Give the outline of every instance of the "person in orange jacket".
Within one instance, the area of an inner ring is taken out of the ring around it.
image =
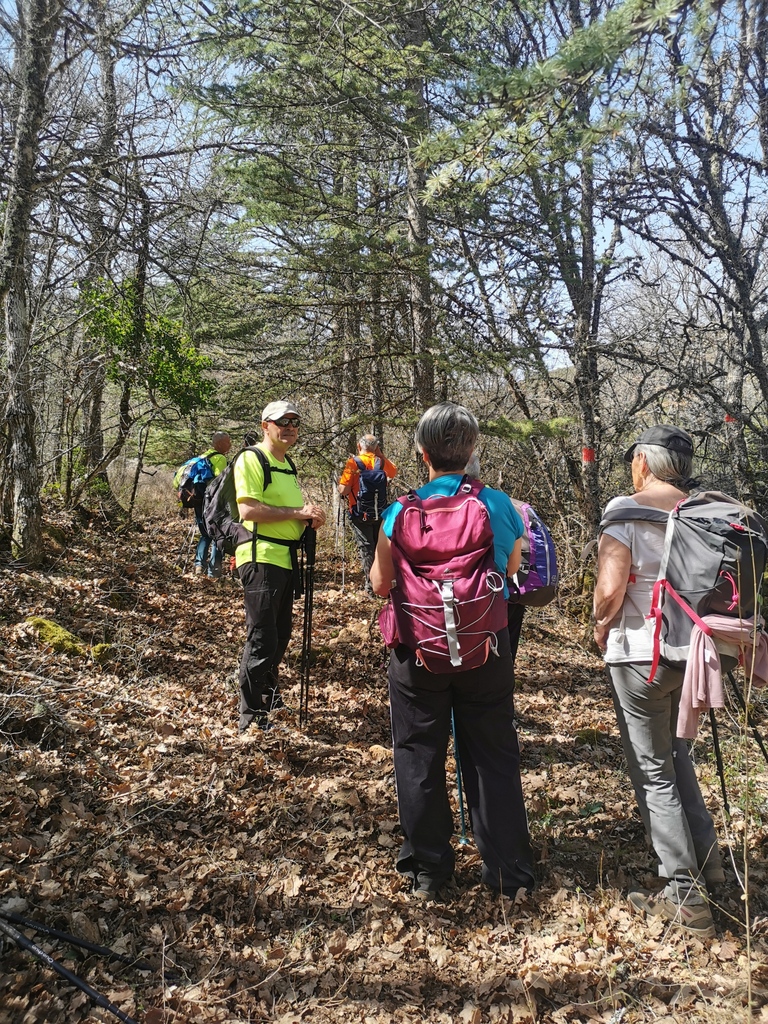
[[[348,459],[339,481],[338,493],[348,499],[350,521],[361,561],[365,582],[365,593],[374,598],[369,576],[374,557],[379,532],[381,515],[388,504],[387,485],[396,475],[397,467],[383,455],[378,439],[369,433],[358,440],[358,454]]]

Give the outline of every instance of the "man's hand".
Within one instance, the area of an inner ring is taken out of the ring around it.
[[[326,518],[325,511],[318,505],[311,503],[306,503],[299,512],[296,518],[309,520],[310,524],[313,529],[317,529],[325,524]]]

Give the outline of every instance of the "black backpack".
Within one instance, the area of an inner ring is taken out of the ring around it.
[[[210,452],[205,455],[197,456],[189,460],[178,470],[175,478],[179,502],[183,508],[202,508],[204,497],[208,484],[215,476],[215,472],[209,456],[214,453]]]
[[[257,534],[256,523],[252,532],[248,530],[239,519],[236,497],[234,477],[234,467],[237,460],[244,451],[254,452],[262,467],[264,476],[264,491],[271,484],[273,472],[280,472],[296,476],[297,470],[292,460],[286,455],[287,469],[279,469],[271,465],[265,453],[259,447],[247,447],[239,451],[229,466],[212,481],[205,491],[202,515],[207,534],[220,550],[229,555],[233,555],[238,545],[251,540],[255,549]],[[292,542],[269,538],[271,542],[292,546]]]
[[[367,520],[378,520],[388,504],[387,495],[387,486],[388,480],[381,459],[375,458],[372,468],[368,468],[361,458],[353,457],[359,471],[359,488],[355,503],[350,511],[351,517]]]

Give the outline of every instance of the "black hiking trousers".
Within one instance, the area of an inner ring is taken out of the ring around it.
[[[388,669],[394,760],[400,821],[405,837],[397,863],[398,871],[422,882],[426,877],[438,885],[450,878],[454,868],[454,853],[450,842],[455,826],[447,792],[446,759],[453,710],[462,777],[474,837],[483,861],[482,880],[492,888],[514,897],[519,888],[533,889],[535,880],[520,774],[520,757],[513,710],[514,677],[508,630],[498,632],[499,656],[490,655],[484,666],[464,672],[434,674],[417,665],[413,652],[401,644],[392,652]]]
[[[265,714],[275,706],[279,694],[278,669],[290,640],[293,623],[293,575],[290,569],[268,563],[249,562],[240,566],[238,571],[244,590],[247,635],[239,672],[240,698],[239,731],[244,732],[255,720],[260,724]]]
[[[370,578],[370,573],[374,560],[381,523],[380,519],[367,520],[362,518],[350,517],[350,523],[354,539],[359,553],[364,579],[364,589],[369,594],[373,594]]]

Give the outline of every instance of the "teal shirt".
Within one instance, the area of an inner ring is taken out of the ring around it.
[[[524,529],[522,519],[514,507],[510,498],[503,492],[484,486],[478,497],[487,509],[494,535],[494,561],[499,572],[505,579],[508,561],[517,540],[523,535]],[[456,494],[463,479],[463,473],[453,473],[440,476],[414,491],[421,499],[439,495],[452,496]],[[403,507],[400,501],[395,501],[385,510],[382,517],[382,527],[387,537],[391,539],[394,522]]]

